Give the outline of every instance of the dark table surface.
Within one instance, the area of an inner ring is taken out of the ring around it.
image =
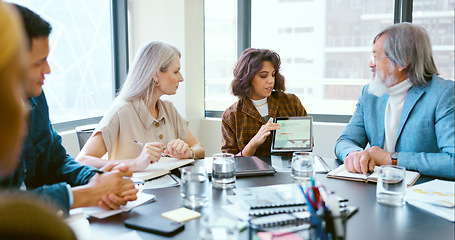
[[[416,239],[451,240],[455,239],[455,224],[435,215],[408,204],[401,207],[391,207],[376,203],[376,184],[328,178],[323,174],[316,174],[316,180],[326,186],[329,191],[333,191],[341,197],[349,200],[348,205],[360,208],[347,222],[347,239],[359,240],[368,239]],[[150,215],[160,219],[162,213],[182,206],[179,186],[166,188],[145,190],[143,192],[155,194],[156,198],[155,202],[143,205],[135,208],[129,212],[103,219],[89,218],[92,235],[110,236],[114,237],[132,230],[125,227],[123,221],[133,216],[140,215]],[[278,172],[271,176],[238,178],[236,182],[236,188],[260,186],[291,183],[290,172]],[[217,214],[222,212],[221,206],[229,203],[226,197],[233,194],[233,190],[222,190],[210,188],[209,203],[204,207],[196,210],[204,214]],[[167,237],[140,231],[138,233],[142,239],[183,239],[188,240],[197,239],[199,231],[199,218],[185,222],[185,230],[171,237]],[[339,164],[335,159],[325,159],[331,168],[335,168]],[[240,233],[239,239],[249,239],[249,233],[248,229]],[[416,184],[434,179],[421,175]],[[265,161],[270,163],[270,157],[260,157]]]

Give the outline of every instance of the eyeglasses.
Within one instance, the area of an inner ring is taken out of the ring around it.
[[[376,61],[381,59],[390,58],[386,56],[384,57],[375,58],[374,56],[371,56],[370,59],[373,64],[374,67],[376,65]]]

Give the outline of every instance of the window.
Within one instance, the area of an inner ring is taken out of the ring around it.
[[[336,115],[352,115],[363,86],[369,82],[372,75],[368,65],[371,52],[373,38],[384,28],[394,23],[394,19],[398,19],[394,14],[395,3],[402,0],[251,0],[251,48],[266,48],[276,51],[282,58],[282,72],[286,80],[286,91],[296,94],[301,100],[309,114],[323,116],[328,120]],[[436,64],[442,77],[454,79],[454,0],[413,0],[413,22],[425,27],[431,35]],[[213,43],[206,41],[206,94],[206,113],[215,111],[214,116],[220,116],[222,112],[236,100],[229,91],[229,86],[232,79],[232,71],[235,61],[231,65],[229,74],[215,86],[209,82],[213,76],[207,74],[211,61],[207,56],[209,47],[213,47]],[[205,8],[206,15],[228,14],[225,8]],[[219,26],[217,34],[233,36]],[[206,27],[214,23],[206,16]],[[211,38],[210,32],[206,30],[206,39]],[[216,44],[218,50],[223,49]]]
[[[277,52],[282,57],[282,73],[286,78],[287,91],[297,95],[308,112],[312,114],[328,114],[351,115],[355,109],[355,104],[363,86],[368,82],[371,76],[371,72],[368,66],[373,37],[383,28],[393,23],[393,0],[382,1],[368,0],[287,1],[271,0],[252,0],[251,46],[257,48],[268,48]]]
[[[435,62],[441,77],[451,79],[455,78],[454,54],[455,50],[454,36],[455,0],[413,0],[413,23],[423,26],[429,33],[433,48],[433,54]]]
[[[204,0],[205,16],[205,99],[206,109],[224,111],[230,105],[235,102],[237,98],[230,93],[230,85],[233,75],[232,71],[237,59],[237,0]]]
[[[112,68],[112,37],[111,0],[39,0],[27,1],[15,0],[11,1],[29,8],[51,24],[53,29],[49,38],[50,42],[50,52],[48,60],[51,70],[51,74],[47,75],[43,87],[49,105],[51,122],[57,123],[102,116],[114,97],[114,80]]]

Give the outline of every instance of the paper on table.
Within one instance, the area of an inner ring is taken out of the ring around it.
[[[436,179],[431,181],[420,184],[406,189],[406,201],[410,204],[423,209],[446,219],[452,222],[455,222],[455,182],[451,181],[444,181]]]
[[[419,201],[441,206],[446,207],[455,207],[455,182],[451,181],[445,181],[436,179],[436,180],[429,181],[409,188],[406,191],[406,199]]]
[[[429,212],[446,219],[452,222],[455,222],[455,208],[450,208],[438,206],[431,204],[414,200],[406,200],[409,204],[413,205],[422,209]]]
[[[155,200],[155,196],[151,194],[142,193],[138,193],[137,195],[138,199],[134,201],[129,202],[124,206],[117,210],[105,210],[100,207],[89,207],[81,208],[83,213],[90,216],[101,219],[121,213],[130,211],[131,209],[142,204]],[[73,210],[71,210],[70,214],[72,214]]]
[[[146,180],[152,179],[169,173],[169,171],[188,164],[194,162],[194,160],[192,159],[181,159],[165,157],[161,157],[159,161],[155,163],[151,164],[146,168],[144,170],[138,171],[133,173],[133,177],[141,179]]]
[[[291,172],[291,163],[292,161],[290,157],[289,160],[283,160],[281,156],[277,156],[273,155],[271,157],[271,162],[272,166],[276,169],[277,172]],[[315,173],[326,173],[330,171],[330,169],[327,164],[323,158],[317,155],[316,154],[316,159],[314,163],[314,169]]]
[[[180,184],[176,177],[169,175],[171,174],[167,174],[163,176],[155,179],[149,180],[151,181],[146,181],[143,187],[145,189],[152,189],[168,187],[179,186]]]

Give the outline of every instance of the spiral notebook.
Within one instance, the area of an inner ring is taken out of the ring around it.
[[[272,185],[260,187],[242,188],[233,189],[240,202],[241,208],[248,210],[250,216],[258,216],[279,213],[286,213],[303,211],[307,210],[305,202],[306,202],[297,184],[282,184],[278,185]]]

